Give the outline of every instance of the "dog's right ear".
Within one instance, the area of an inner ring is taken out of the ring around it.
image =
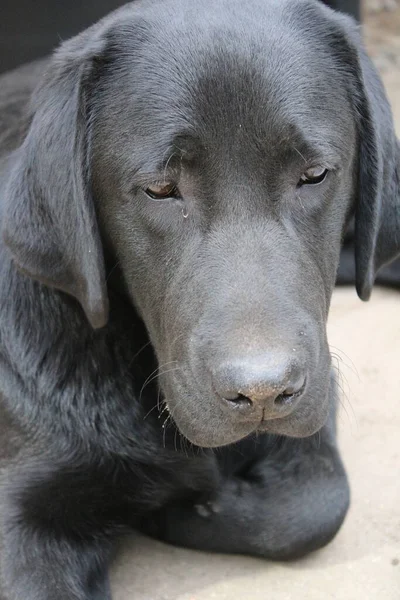
[[[91,195],[89,150],[90,146],[90,109],[93,90],[93,69],[97,59],[102,59],[107,45],[107,24],[101,22],[62,45],[53,56],[43,81],[33,97],[33,115],[30,127],[25,139],[13,158],[13,165],[6,189],[6,206],[3,225],[3,237],[18,268],[31,277],[74,296],[82,306],[87,317],[94,328],[105,326],[108,316],[108,304],[103,253]]]

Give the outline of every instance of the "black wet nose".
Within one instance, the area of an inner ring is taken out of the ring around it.
[[[225,362],[214,369],[212,374],[214,390],[224,402],[226,406],[237,411],[244,416],[263,411],[264,420],[286,416],[292,412],[296,406],[305,387],[306,376],[305,367],[299,362],[289,357],[262,355],[260,356],[234,360]]]

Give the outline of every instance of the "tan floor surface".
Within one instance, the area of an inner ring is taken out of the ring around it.
[[[331,313],[329,335],[333,352],[338,355],[343,378],[342,406],[339,417],[341,450],[349,473],[352,490],[352,505],[344,526],[335,540],[326,548],[303,560],[290,564],[275,564],[251,558],[213,555],[170,547],[141,537],[131,539],[121,548],[112,570],[112,586],[115,600],[400,600],[400,293],[376,290],[370,302],[363,305],[351,288],[335,292]],[[400,130],[400,71],[399,67],[385,70],[384,77]]]

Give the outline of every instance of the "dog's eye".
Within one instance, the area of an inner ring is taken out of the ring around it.
[[[314,167],[309,168],[301,177],[298,184],[300,186],[307,184],[317,184],[322,182],[326,177],[328,173],[328,169],[327,169],[319,165]]]
[[[175,184],[171,183],[164,183],[162,184],[155,184],[146,188],[145,193],[151,198],[155,200],[162,200],[172,198],[179,198],[180,196],[179,191]]]

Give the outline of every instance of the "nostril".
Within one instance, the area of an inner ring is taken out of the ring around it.
[[[211,373],[211,382],[213,391],[222,401],[222,406],[231,410],[234,415],[246,417],[263,414],[265,419],[279,417],[288,414],[294,410],[305,388],[306,374],[304,367],[300,362],[296,362],[262,355],[261,357],[224,363]]]
[[[241,394],[233,394],[229,395],[224,395],[224,400],[228,403],[234,408],[241,409],[247,409],[251,407],[253,403],[249,398]]]
[[[224,398],[226,400],[234,402],[243,396],[242,395],[236,391],[226,389],[228,390],[221,390],[218,392],[220,396]]]
[[[278,395],[275,399],[274,404],[277,406],[285,406],[291,404],[293,400],[300,396],[303,392],[305,388],[306,382],[305,378],[302,379],[293,384],[287,386],[284,392]]]
[[[280,394],[274,401],[275,406],[283,407],[287,406],[291,404],[294,398],[294,394],[289,394],[285,392],[285,393]]]

